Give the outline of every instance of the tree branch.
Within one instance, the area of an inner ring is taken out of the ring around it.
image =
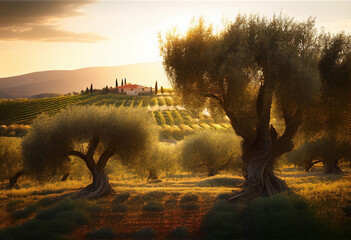
[[[74,151],[70,151],[67,155],[68,156],[76,156],[84,160],[85,162],[87,158],[87,156],[82,153],[78,151],[72,150]]]
[[[205,97],[212,98],[218,101],[218,103],[222,106],[220,107],[224,108],[224,106],[223,102],[219,97],[214,94],[204,94],[203,96]]]
[[[293,148],[294,147],[293,143],[293,139],[297,132],[300,125],[301,125],[302,119],[302,115],[301,111],[297,110],[295,114],[292,116],[286,116],[284,117],[286,126],[285,130],[282,136],[277,140],[272,149],[272,153],[274,158],[278,157],[287,152],[290,152]]]
[[[98,135],[94,135],[91,141],[90,141],[87,153],[87,156],[93,156],[97,147],[99,143],[100,139]]]
[[[99,169],[100,170],[105,168],[107,162],[116,152],[116,150],[108,149],[106,149],[101,155],[96,165],[97,169]]]

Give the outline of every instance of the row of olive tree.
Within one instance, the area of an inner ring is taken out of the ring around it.
[[[142,174],[147,173],[149,180],[157,180],[161,171],[170,172],[179,164],[184,169],[191,171],[196,171],[205,166],[205,171],[209,171],[209,175],[215,175],[221,170],[229,170],[238,167],[235,160],[240,153],[232,148],[232,142],[234,138],[231,134],[208,131],[196,135],[186,140],[183,144],[178,146],[159,143],[157,127],[150,114],[145,111],[137,109],[117,109],[112,107],[80,106],[75,106],[65,110],[54,116],[42,115],[35,119],[31,129],[22,141],[23,167],[20,163],[21,155],[17,150],[18,164],[12,170],[25,169],[26,175],[42,182],[51,179],[55,176],[68,176],[66,172],[72,172],[72,165],[76,164],[77,159],[81,159],[87,167],[92,177],[92,183],[78,192],[76,197],[93,198],[108,195],[114,192],[110,184],[105,168],[110,159],[116,159],[129,168]],[[19,149],[19,142],[14,148]],[[237,146],[240,142],[236,138]],[[182,158],[178,158],[181,151]],[[8,177],[14,173],[8,173]]]
[[[258,194],[269,195],[287,190],[287,184],[276,176],[273,170],[278,157],[294,149],[294,138],[297,134],[301,125],[306,125],[304,129],[310,131],[305,121],[311,120],[308,114],[322,109],[323,114],[329,116],[332,123],[337,123],[333,119],[340,117],[338,110],[335,114],[328,111],[337,103],[349,105],[345,97],[328,105],[326,100],[322,106],[321,96],[336,99],[339,87],[348,86],[350,79],[350,45],[345,42],[336,50],[333,46],[338,36],[332,38],[325,34],[317,32],[314,19],[301,22],[280,15],[269,19],[253,15],[248,17],[239,15],[234,22],[228,24],[222,32],[214,34],[211,26],[206,26],[202,18],[192,25],[186,34],[182,36],[173,29],[164,36],[160,36],[160,48],[164,67],[173,86],[181,96],[187,108],[203,109],[204,107],[221,109],[229,119],[236,134],[242,138],[242,155],[244,176],[246,180],[244,194]],[[283,123],[284,128],[280,133],[272,123],[272,112]],[[331,136],[336,132],[327,123],[325,127],[320,126],[314,133],[330,130]],[[315,108],[316,105],[324,107]]]
[[[69,173],[75,178],[91,175],[94,182],[78,193],[78,197],[98,197],[110,194],[113,190],[109,183],[107,174],[120,171],[122,164],[143,176],[147,175],[147,180],[157,180],[162,171],[168,173],[180,169],[195,172],[207,172],[210,177],[224,170],[237,170],[241,167],[238,158],[240,151],[240,140],[232,134],[224,131],[205,131],[196,134],[187,139],[181,144],[176,145],[157,142],[157,133],[155,125],[145,112],[125,109],[117,111],[113,108],[99,107],[75,107],[65,110],[53,117],[44,115],[36,119],[30,132],[23,141],[19,138],[8,138],[0,139],[1,181],[8,180],[11,189],[20,176],[26,173],[27,177],[31,177],[41,181],[52,179],[56,176],[66,179]],[[117,167],[107,163],[109,159],[117,160]],[[24,164],[22,160],[21,143],[23,147]],[[84,163],[90,173],[82,169]],[[234,149],[233,142],[237,145]]]

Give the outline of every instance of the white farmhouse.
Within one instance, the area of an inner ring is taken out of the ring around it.
[[[126,95],[134,96],[139,95],[150,94],[152,90],[152,88],[150,87],[145,87],[140,85],[127,83],[126,85],[120,86],[116,88],[121,93],[126,93]]]

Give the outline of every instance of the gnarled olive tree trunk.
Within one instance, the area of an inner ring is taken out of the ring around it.
[[[341,157],[336,157],[332,160],[328,161],[326,161],[325,166],[325,173],[328,174],[334,174],[343,175],[344,173],[340,168],[338,165],[338,163]]]
[[[99,136],[94,136],[90,142],[87,154],[82,153],[77,151],[72,151],[68,154],[80,157],[86,164],[93,177],[93,182],[81,190],[76,194],[76,197],[81,198],[97,198],[109,195],[116,193],[111,186],[107,175],[104,170],[107,162],[116,152],[115,150],[111,149],[106,149],[101,155],[96,163],[94,159],[94,155],[96,148],[99,143]]]
[[[257,99],[257,122],[255,128],[251,129],[251,134],[249,129],[244,130],[240,128],[239,120],[233,114],[227,114],[236,133],[243,138],[242,149],[243,154],[242,156],[244,165],[243,169],[245,180],[243,193],[239,194],[238,197],[244,194],[247,195],[261,195],[268,196],[289,190],[289,189],[285,182],[274,174],[274,167],[278,157],[282,155],[283,153],[291,151],[293,147],[292,138],[296,133],[301,121],[300,122],[301,116],[297,110],[294,115],[283,110],[283,113],[286,126],[283,136],[279,137],[273,125],[270,125],[271,109],[274,86],[270,86],[266,84],[262,84],[259,91]]]

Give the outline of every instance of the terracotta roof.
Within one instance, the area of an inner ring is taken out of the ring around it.
[[[134,89],[138,87],[140,87],[144,88],[145,87],[137,84],[130,84],[128,83],[122,86],[117,87],[117,89],[127,88],[131,88]]]

